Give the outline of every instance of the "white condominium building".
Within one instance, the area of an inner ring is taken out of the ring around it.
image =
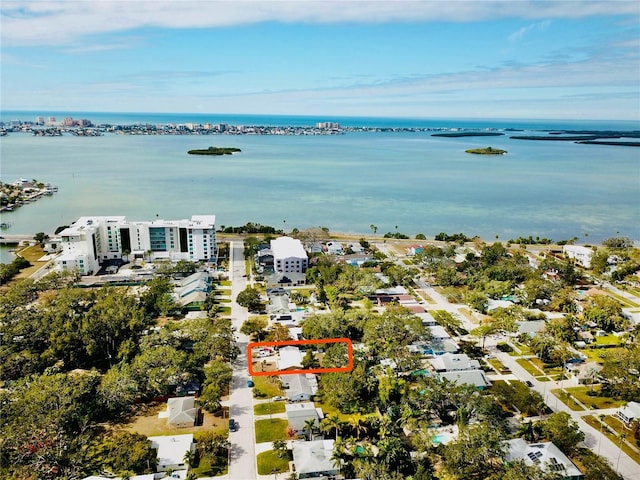
[[[82,217],[60,233],[62,249],[62,253],[56,260],[56,268],[61,269],[79,268],[81,275],[94,275],[105,261],[119,259],[126,255],[131,255],[135,258],[166,259],[173,261],[179,260],[217,262],[217,250],[215,226],[215,215],[194,215],[189,219],[177,220],[127,221],[124,216],[109,216]]]
[[[289,237],[280,237],[271,241],[270,244],[274,259],[274,270],[278,273],[284,273],[291,272],[302,273],[307,269],[308,263],[308,256],[302,244],[299,240]]]

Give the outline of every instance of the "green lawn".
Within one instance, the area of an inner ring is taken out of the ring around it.
[[[535,366],[529,359],[516,359],[516,362],[520,365],[529,373],[534,376],[539,376],[543,374],[543,371],[542,371]]]
[[[283,395],[278,376],[257,376],[252,378],[255,388],[257,388],[261,391],[266,394],[266,398]]]
[[[224,465],[212,465],[210,459],[205,456],[200,459],[198,466],[190,469],[190,473],[195,474],[195,478],[224,475],[228,473],[228,465],[225,458]]]
[[[485,360],[499,372],[504,373],[508,373],[510,370],[496,358],[493,358]]]
[[[232,282],[228,280],[224,280],[220,282],[220,286],[229,287],[230,287],[232,286]]]
[[[618,345],[622,342],[620,342],[620,338],[612,334],[608,334],[610,335],[604,336],[603,337],[597,336],[595,337],[595,341],[596,345]]]
[[[573,411],[584,411],[584,409],[576,402],[571,394],[561,389],[553,389],[551,392]],[[567,390],[569,389],[564,389]]]
[[[593,409],[617,408],[625,404],[625,402],[621,400],[617,400],[610,397],[593,396],[589,396],[588,392],[592,390],[590,386],[582,386],[578,387],[572,387],[564,389],[587,407]],[[597,392],[600,390],[600,386],[594,386],[593,390]]]
[[[521,355],[532,355],[533,353],[530,348],[526,345],[516,342],[514,342],[514,346],[521,352]]]
[[[288,425],[288,421],[285,419],[267,419],[263,420],[256,420],[255,425],[256,443],[268,442],[272,442],[276,440],[286,440],[286,433]]]
[[[280,413],[285,413],[285,403],[281,401],[276,402],[269,402],[257,404],[254,407],[254,415],[264,415]]]
[[[257,455],[257,466],[259,475],[270,475],[276,473],[288,472],[289,468],[289,462],[288,458],[280,458],[277,451],[272,450],[268,450]]]

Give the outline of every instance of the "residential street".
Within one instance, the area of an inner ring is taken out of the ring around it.
[[[230,246],[230,260],[229,269],[232,282],[232,318],[238,340],[237,344],[240,349],[240,355],[233,365],[233,377],[231,385],[229,403],[230,417],[238,421],[239,429],[235,432],[230,432],[229,439],[231,444],[229,470],[228,478],[232,480],[248,480],[257,478],[252,391],[246,384],[249,379],[247,359],[247,346],[249,341],[248,337],[240,332],[240,328],[248,316],[248,311],[235,302],[238,293],[245,289],[246,283],[242,241],[231,241]]]

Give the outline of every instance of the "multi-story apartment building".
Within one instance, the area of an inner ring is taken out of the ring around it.
[[[62,249],[62,253],[56,260],[56,266],[60,269],[78,268],[82,275],[95,274],[104,262],[129,256],[136,258],[163,259],[174,261],[180,260],[217,262],[217,250],[215,226],[215,215],[194,215],[189,219],[177,220],[129,221],[123,216],[112,216],[82,217],[60,233]]]
[[[289,237],[280,237],[271,241],[270,245],[273,256],[274,267],[274,271],[278,273],[284,273],[291,272],[302,273],[307,269],[308,263],[308,256],[302,244],[299,240]]]

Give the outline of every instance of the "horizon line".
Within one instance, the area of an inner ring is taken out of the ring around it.
[[[640,128],[640,118],[635,119],[613,118],[571,118],[567,117],[560,118],[538,117],[503,117],[497,116],[491,117],[487,116],[479,117],[475,116],[465,117],[454,116],[420,117],[414,116],[392,115],[381,116],[309,113],[304,114],[298,113],[243,113],[237,112],[233,113],[215,112],[183,112],[161,111],[127,111],[105,110],[74,110],[40,109],[36,110],[30,109],[20,109],[14,108],[8,109],[0,108],[0,115],[4,112],[23,112],[36,113],[40,112],[61,113],[92,113],[109,114],[172,115],[189,115],[200,116],[209,115],[242,116],[287,117],[330,117],[351,118],[355,119],[366,118],[420,120],[424,121],[433,120],[447,120],[504,121],[508,120],[515,121],[560,121],[583,122],[600,121],[623,122],[638,122]]]

